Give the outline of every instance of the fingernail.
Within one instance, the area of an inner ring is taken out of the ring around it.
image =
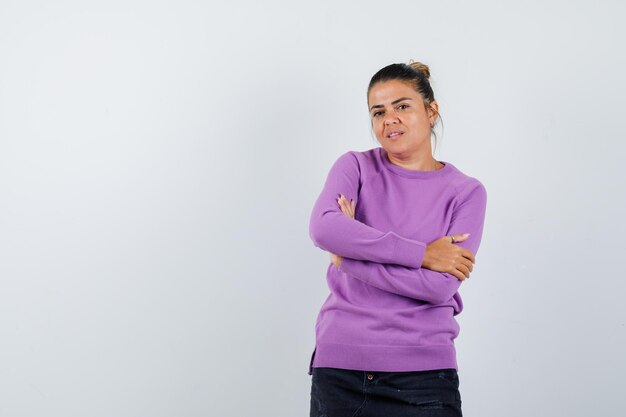
[[[464,236],[466,236],[466,237],[470,235],[470,233],[465,233]]]

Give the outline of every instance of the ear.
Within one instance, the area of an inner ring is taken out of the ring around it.
[[[427,109],[428,116],[431,126],[435,123],[438,117],[438,104],[437,102],[433,100]]]

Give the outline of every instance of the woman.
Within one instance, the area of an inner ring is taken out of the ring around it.
[[[462,416],[454,341],[460,329],[454,317],[462,311],[463,305],[457,290],[472,271],[482,234],[486,205],[486,191],[481,182],[465,174],[448,162],[436,160],[432,155],[431,136],[440,113],[429,82],[429,67],[417,61],[406,64],[391,64],[372,76],[367,93],[372,128],[381,146],[362,152],[347,151],[337,159],[314,206],[310,221],[310,235],[315,245],[329,252],[331,260],[326,274],[330,293],[319,313],[316,325],[316,344],[309,368],[312,379],[310,417],[403,416]]]

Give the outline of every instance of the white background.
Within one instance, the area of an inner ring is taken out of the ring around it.
[[[457,346],[464,416],[485,417],[614,415],[623,408],[626,338],[624,307],[625,109],[624,3],[617,1],[430,1],[275,2],[105,1],[0,1],[0,6],[0,416],[213,416],[288,417],[309,415],[310,376],[306,372],[313,347],[315,318],[329,290],[324,279],[329,255],[314,247],[308,236],[308,217],[331,165],[346,150],[366,150],[378,145],[370,131],[365,97],[368,80],[381,66],[413,59],[429,64],[444,123],[443,139],[435,156],[482,180],[489,195],[483,240],[472,277],[460,290],[465,304]]]

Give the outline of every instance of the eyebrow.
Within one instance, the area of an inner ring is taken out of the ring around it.
[[[391,104],[393,105],[404,100],[411,100],[412,102],[412,99],[407,97],[403,97],[396,100],[394,100]],[[370,111],[374,109],[375,108],[380,108],[385,107],[381,104],[377,105],[375,105],[370,108]]]

